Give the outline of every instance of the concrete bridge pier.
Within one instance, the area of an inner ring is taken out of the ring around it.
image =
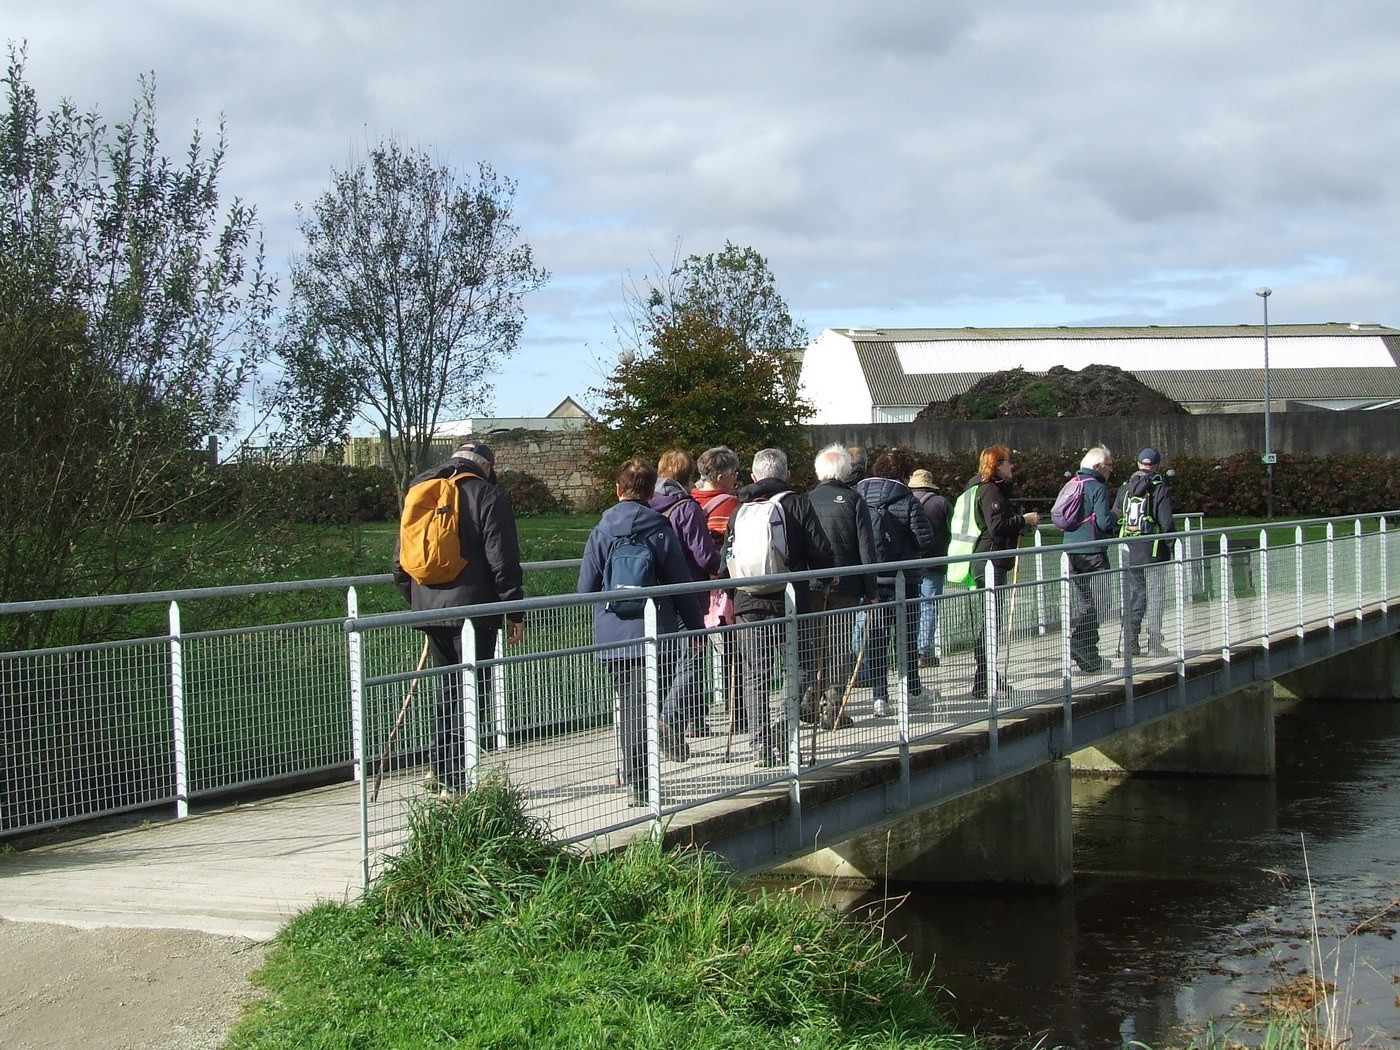
[[[1075,773],[1110,775],[1136,774],[1271,777],[1275,774],[1274,682],[1258,681],[1228,694],[1118,734],[1094,746],[1077,751],[1069,757]]]
[[[1354,649],[1281,675],[1278,680],[1282,692],[1300,699],[1389,700],[1400,699],[1400,635],[1391,634]]]
[[[901,817],[898,821],[774,868],[775,873],[878,882],[887,878],[894,881],[940,883],[1011,883],[1061,887],[1073,881],[1070,762],[1060,759],[995,782],[932,807]]]

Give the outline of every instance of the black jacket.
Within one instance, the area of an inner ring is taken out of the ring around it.
[[[1175,531],[1174,510],[1170,488],[1161,473],[1139,469],[1127,479],[1117,492],[1112,508],[1115,516],[1122,520],[1124,503],[1129,496],[1141,494],[1151,486],[1150,509],[1155,526],[1152,533],[1171,533]],[[1174,542],[1170,539],[1159,537],[1152,539],[1141,537],[1129,541],[1127,549],[1129,564],[1138,565],[1171,560]]]
[[[897,480],[870,476],[859,483],[855,489],[866,502],[873,535],[882,512],[891,525],[891,537],[897,549],[894,553],[881,556],[880,561],[904,561],[930,555],[934,542],[932,526],[927,516],[909,488]],[[917,595],[918,575],[917,569],[905,572],[906,583],[914,588],[911,593]],[[878,575],[877,580],[881,586],[892,587],[895,579],[894,573]]]
[[[998,478],[979,483],[975,515],[980,534],[974,549],[975,553],[1015,549],[1025,525],[1024,517],[1015,510],[1010,498],[1011,483]],[[994,559],[995,568],[1003,572],[1009,572],[1014,564],[1014,558]]]
[[[878,559],[864,501],[849,485],[836,479],[819,483],[808,495],[811,506],[830,543],[834,568],[876,563]],[[874,574],[849,572],[839,575],[831,589],[839,593],[858,595],[873,601],[877,597]]]
[[[832,552],[826,535],[806,495],[795,491],[787,481],[779,479],[763,479],[743,488],[738,494],[741,504],[770,497],[780,492],[794,492],[782,502],[787,523],[788,567],[794,571],[827,568],[832,565]],[[751,614],[778,616],[784,613],[784,598],[782,590],[773,595],[757,595],[736,589],[734,597],[736,615]],[[796,581],[794,585],[798,612],[810,612],[810,593],[807,581]],[[732,515],[725,536],[724,548],[726,556],[732,543],[734,519]],[[721,570],[721,575],[727,575],[727,567]]]
[[[412,579],[400,566],[398,539],[395,543],[392,561],[393,578],[414,611],[455,608],[462,606],[524,599],[523,573],[513,512],[505,495],[481,474],[482,467],[469,460],[455,458],[415,477],[409,486],[432,477],[446,477],[462,472],[470,474],[457,482],[461,492],[460,543],[468,565],[454,580],[443,584],[422,585]],[[474,617],[472,622],[487,629],[500,627],[501,616]],[[438,625],[459,627],[463,621],[459,618],[442,620]],[[522,613],[511,613],[510,620],[522,623]]]

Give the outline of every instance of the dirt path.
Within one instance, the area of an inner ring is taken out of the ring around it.
[[[188,931],[114,928],[79,929],[65,926],[0,920],[0,968],[5,992],[0,997],[0,1048],[15,1050],[105,1047],[111,1050],[201,1050],[220,1047],[227,1030],[256,995],[248,978],[263,960],[267,945],[241,938],[223,937]]]

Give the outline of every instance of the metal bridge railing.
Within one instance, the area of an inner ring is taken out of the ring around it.
[[[387,575],[275,585],[278,589],[334,589],[344,594],[346,617],[195,632],[182,629],[183,612],[201,600],[273,589],[261,586],[69,600],[65,603],[159,603],[168,609],[168,633],[142,639],[0,654],[0,708],[4,761],[0,792],[0,836],[153,805],[172,804],[180,817],[201,797],[310,775],[355,777],[362,795],[365,877],[404,840],[409,808],[431,789],[436,712],[446,675],[460,676],[467,762],[474,775],[504,769],[561,836],[579,841],[658,826],[674,813],[743,794],[779,792],[800,808],[804,774],[875,753],[908,757],[910,746],[951,730],[985,724],[994,747],[997,723],[1025,706],[1063,701],[1117,678],[1131,686],[1135,670],[1174,668],[1184,684],[1187,660],[1206,654],[1223,656],[1320,620],[1341,632],[1366,609],[1389,610],[1400,550],[1384,515],[1290,523],[1291,543],[1262,528],[1193,529],[1178,536],[1175,561],[1152,571],[1161,597],[1164,655],[1135,654],[1121,633],[1130,594],[1119,543],[1105,541],[1112,567],[1092,580],[1102,652],[1115,666],[1093,675],[1077,673],[1067,630],[1077,608],[1066,552],[1037,536],[1020,552],[1014,586],[981,593],[950,589],[936,599],[938,668],[910,666],[910,628],[921,602],[900,583],[893,598],[871,607],[799,615],[790,589],[786,616],[666,638],[650,630],[645,649],[647,791],[641,807],[619,783],[618,706],[607,652],[593,643],[593,595],[564,595],[459,612],[524,610],[529,627],[520,647],[497,647],[497,657],[449,668],[421,666],[422,636],[413,626],[443,614],[365,613],[361,589],[388,581]],[[884,714],[876,714],[876,683],[857,681],[844,702],[851,726],[827,731],[803,721],[803,686],[814,673],[818,638],[844,694],[860,637],[887,644]],[[714,735],[690,738],[685,761],[664,737],[661,716],[681,656]],[[765,755],[755,753],[732,698],[739,690],[740,652],[761,657],[760,683],[779,746]],[[980,631],[991,684],[1002,674],[1010,691],[971,695]],[[0,604],[0,615],[22,615],[66,602]],[[476,697],[477,668],[491,669]],[[703,582],[671,590],[708,591]]]

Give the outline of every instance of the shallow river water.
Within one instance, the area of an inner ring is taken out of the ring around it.
[[[1400,748],[1400,703],[1312,702],[1283,705],[1276,723],[1278,776],[1272,781],[1181,779],[1079,780],[1074,787],[1075,885],[1064,892],[972,892],[890,886],[887,894],[910,893],[884,924],[949,993],[960,1026],[981,1032],[995,1046],[1067,1046],[1096,1050],[1139,1040],[1155,1048],[1186,1046],[1210,1022],[1245,1044],[1259,1036],[1247,1018],[1261,1014],[1267,996],[1312,970],[1338,985],[1332,1030],[1353,1035],[1352,1047],[1400,1047]]]

